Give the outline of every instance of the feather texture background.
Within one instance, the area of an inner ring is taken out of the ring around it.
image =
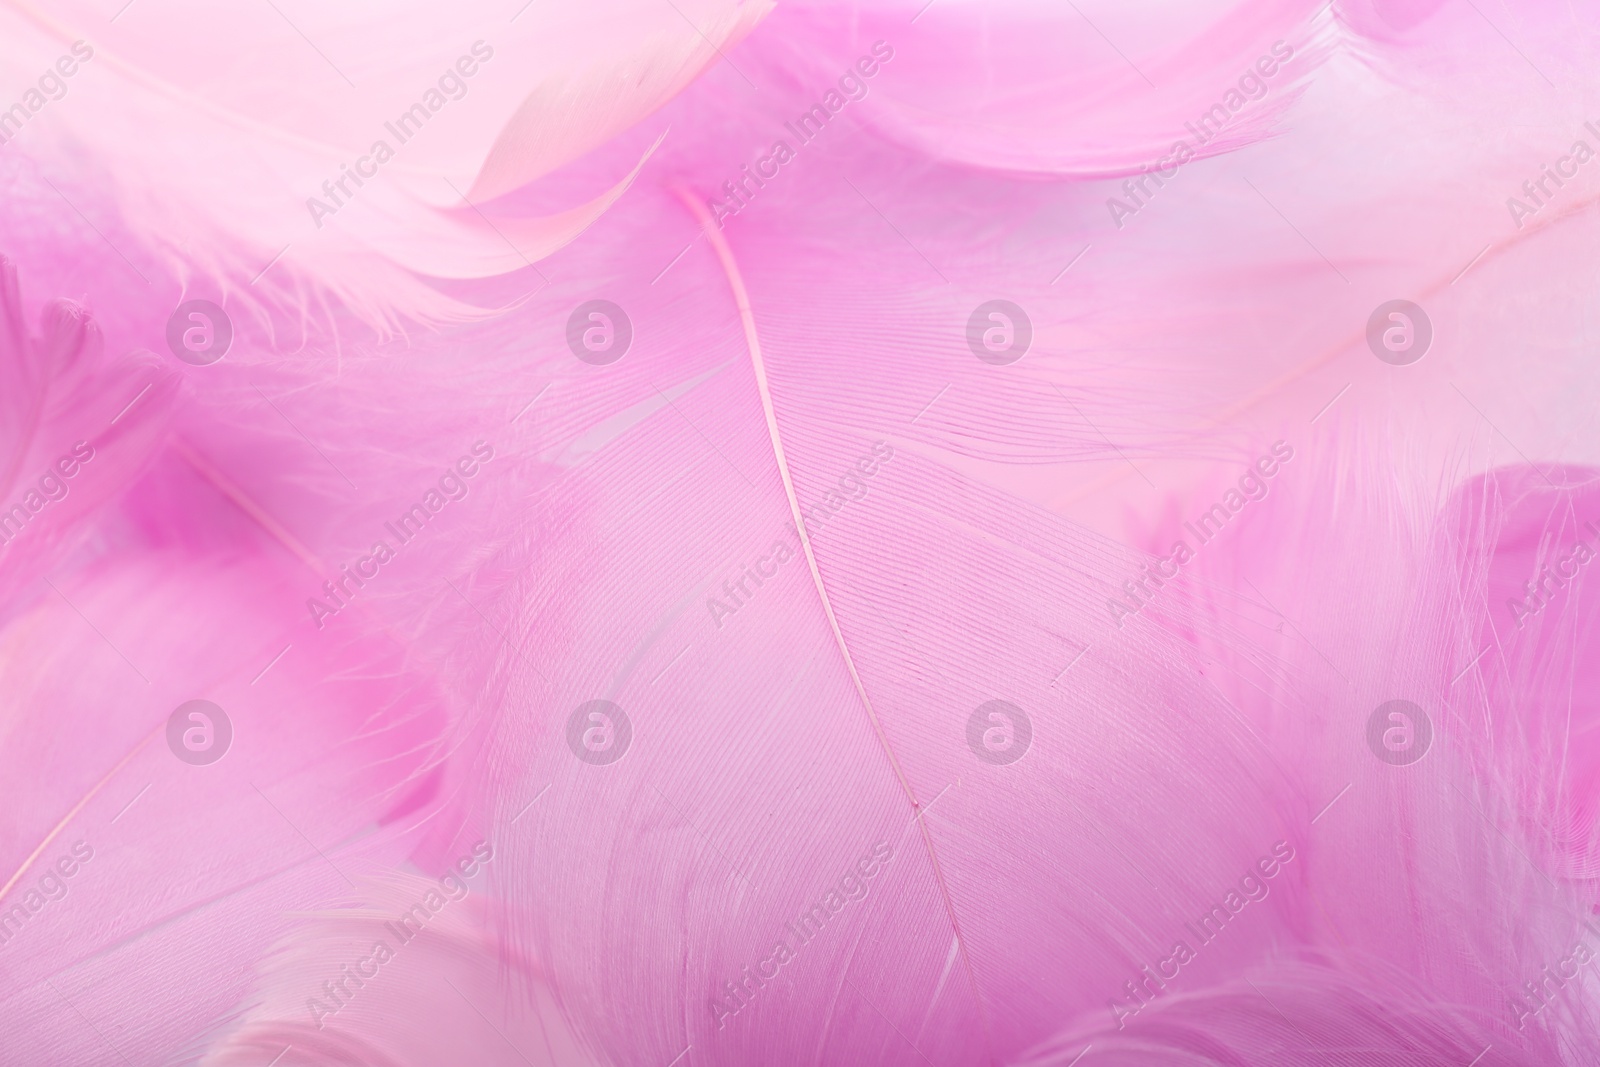
[[[1600,542],[1590,311],[1594,281],[1594,18],[1565,4],[1263,0],[1109,3],[634,2],[228,7],[141,0],[129,5],[0,3],[0,442],[0,666],[2,1063],[327,1064],[1032,1064],[1589,1064],[1596,1053],[1593,623],[1584,585]]]

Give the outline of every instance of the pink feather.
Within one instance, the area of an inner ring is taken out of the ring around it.
[[[0,546],[0,1012],[0,1064],[587,1065],[1588,1065],[1600,1046],[1589,964],[1599,949],[1592,555],[1600,555],[1589,307],[1599,133],[1583,108],[1596,57],[1593,17],[1544,0],[1510,8],[1432,0],[770,4],[760,0],[234,8],[145,0],[122,8],[0,2],[0,486],[19,532]]]

